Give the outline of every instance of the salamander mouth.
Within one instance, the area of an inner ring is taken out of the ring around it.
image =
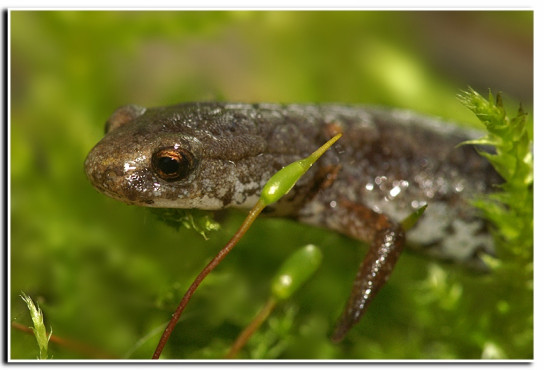
[[[141,189],[141,186],[132,184],[130,183],[136,181],[130,176],[119,176],[115,175],[115,171],[107,170],[105,172],[97,174],[88,174],[89,177],[94,186],[97,190],[111,198],[121,201],[127,204],[142,206],[152,206],[155,202],[151,193],[151,191]]]

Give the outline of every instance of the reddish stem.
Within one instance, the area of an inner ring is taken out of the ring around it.
[[[238,242],[246,232],[265,206],[263,202],[259,200],[252,210],[250,212],[240,227],[234,235],[229,241],[197,276],[181,300],[170,321],[164,331],[153,355],[152,359],[158,359],[160,356],[170,336],[182,313],[195,291],[203,280],[226,256]]]
[[[230,349],[228,354],[224,357],[230,359],[235,358],[238,353],[244,346],[252,335],[258,329],[271,313],[277,303],[275,299],[269,299],[265,305],[253,320],[240,334]]]

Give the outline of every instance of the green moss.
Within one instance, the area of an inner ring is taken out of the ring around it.
[[[514,263],[532,276],[533,246],[533,165],[532,142],[529,133],[527,118],[527,113],[523,111],[521,104],[516,116],[508,117],[504,108],[501,94],[496,95],[496,101],[490,91],[488,99],[484,98],[475,91],[471,89],[460,95],[460,100],[474,113],[485,126],[487,130],[487,135],[481,139],[469,141],[465,144],[473,144],[490,145],[494,147],[496,153],[479,152],[482,156],[486,157],[505,181],[500,187],[501,191],[491,194],[488,198],[476,200],[475,205],[482,210],[486,218],[493,222],[497,229],[499,244],[499,259],[506,263]]]
[[[213,220],[213,215],[209,212],[203,211],[192,209],[193,210],[179,209],[171,209],[151,208],[150,211],[160,220],[177,230],[182,226],[187,229],[193,230],[199,234],[204,238],[207,239],[207,233],[219,230],[220,224]]]
[[[461,94],[460,99],[468,108],[474,112],[487,129],[487,135],[481,139],[469,142],[473,144],[492,145],[495,149],[495,153],[481,152],[493,165],[499,174],[504,178],[505,182],[499,186],[499,191],[474,202],[475,206],[481,209],[485,217],[490,220],[495,227],[495,239],[497,250],[497,258],[489,261],[495,281],[488,287],[493,291],[501,290],[501,298],[497,300],[489,313],[489,325],[496,325],[509,335],[492,340],[486,339],[482,356],[492,358],[516,358],[515,353],[526,350],[530,358],[532,353],[529,349],[532,344],[533,332],[533,239],[533,164],[532,141],[529,134],[528,114],[520,107],[516,115],[510,118],[504,110],[501,93],[494,98],[491,91],[487,100],[472,89]],[[514,311],[518,314],[525,312],[515,323],[506,320]]]

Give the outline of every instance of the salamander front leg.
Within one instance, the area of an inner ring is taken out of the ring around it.
[[[389,220],[385,215],[377,213],[362,205],[344,201],[341,205],[340,214],[344,213],[340,219],[348,223],[349,234],[358,239],[366,241],[370,244],[370,248],[360,266],[349,298],[343,313],[338,322],[331,340],[336,342],[341,341],[351,327],[359,321],[373,299],[383,285],[387,282],[405,244],[405,235],[401,226]]]

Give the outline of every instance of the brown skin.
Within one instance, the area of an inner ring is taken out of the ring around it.
[[[470,199],[489,190],[500,179],[489,164],[476,153],[473,147],[456,145],[478,135],[413,113],[372,108],[335,105],[296,105],[205,103],[188,103],[169,107],[149,109],[133,106],[122,107],[114,113],[107,124],[107,135],[89,154],[85,164],[87,175],[97,190],[126,203],[152,207],[218,209],[230,207],[249,208],[255,204],[262,186],[280,168],[311,153],[323,143],[340,131],[344,137],[321,158],[282,200],[267,209],[269,214],[296,219],[302,222],[332,229],[369,244],[369,251],[361,265],[345,310],[333,336],[333,340],[340,340],[359,320],[376,294],[388,279],[404,245],[434,257],[482,269],[481,254],[492,253],[493,248],[485,224],[469,204]],[[429,206],[416,227],[406,234],[398,223],[425,203]]]

